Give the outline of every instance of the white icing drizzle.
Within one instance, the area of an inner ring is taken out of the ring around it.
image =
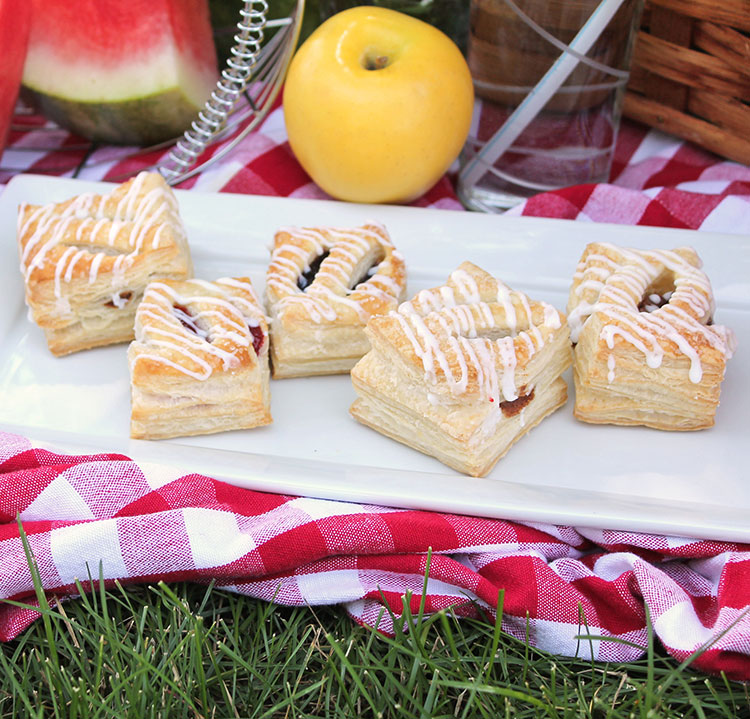
[[[533,338],[533,343],[530,337],[529,340],[531,344],[540,347],[544,344],[544,341],[540,329],[532,322],[532,311],[527,296],[522,293],[516,293],[524,309],[526,321],[529,327],[527,331],[530,333]],[[533,354],[533,350],[530,355]]]
[[[89,273],[88,284],[93,284],[96,280],[99,268],[101,263],[105,257],[105,253],[97,253],[94,257],[91,263]]]
[[[553,329],[559,329],[561,325],[561,321],[560,316],[557,310],[549,304],[543,302],[541,303],[544,313],[544,326]]]
[[[111,298],[111,302],[116,308],[121,309],[126,306],[130,299],[130,297],[124,295],[118,291],[113,294]]]
[[[420,292],[410,301],[402,303],[396,312],[388,314],[394,317],[416,356],[421,362],[426,382],[434,386],[444,380],[453,396],[467,392],[470,379],[474,376],[480,397],[494,403],[499,408],[500,403],[519,399],[516,376],[520,353],[529,359],[545,344],[545,337],[562,326],[561,315],[549,305],[535,303],[541,325],[536,327],[531,304],[526,296],[497,282],[487,296],[490,301],[484,301],[474,278],[461,268],[452,274],[446,286]],[[498,330],[504,335],[492,340],[487,334],[496,334]]]
[[[364,325],[373,312],[367,306],[371,298],[395,306],[403,288],[398,271],[394,277],[394,262],[402,263],[401,255],[395,252],[385,229],[380,223],[368,222],[366,226],[350,229],[333,227],[311,228],[288,227],[279,229],[277,236],[289,235],[290,240],[277,242],[273,250],[266,284],[278,295],[277,310],[281,317],[289,307],[301,307],[314,323],[333,322],[338,318],[340,309],[345,307],[354,312]],[[354,288],[349,287],[353,270],[369,254],[374,252],[382,258],[373,276],[361,282]],[[311,263],[326,253],[326,257],[322,261],[313,281],[303,292],[296,283],[302,273],[309,271]]]
[[[607,379],[610,384],[614,381],[615,377],[615,356],[610,353],[608,357],[607,363],[608,369],[608,375]]]
[[[57,263],[55,268],[54,289],[54,294],[56,298],[61,298],[61,290],[60,286],[61,278],[66,268],[66,263],[69,257],[76,252],[76,247],[67,247]]]
[[[142,172],[131,181],[113,208],[113,197],[121,188],[108,195],[95,196],[91,193],[84,193],[65,203],[53,203],[36,208],[25,217],[27,205],[22,205],[19,212],[18,235],[21,245],[21,269],[27,282],[35,270],[44,268],[48,262],[54,263],[54,295],[59,300],[63,295],[63,286],[71,282],[77,265],[87,264],[89,285],[96,281],[102,264],[108,256],[117,255],[112,264],[112,287],[121,285],[128,268],[133,265],[136,255],[141,252],[145,238],[151,235],[151,249],[157,249],[162,242],[168,222],[182,234],[174,197],[167,185],[161,182],[147,191],[143,188],[151,173]]]
[[[515,336],[518,322],[517,317],[513,303],[511,299],[511,293],[509,288],[501,282],[498,282],[497,295],[497,301],[501,303],[505,312],[506,322],[511,335],[511,336]]]
[[[648,367],[657,368],[661,365],[666,349],[673,346],[689,360],[688,376],[692,383],[700,383],[703,373],[698,345],[690,338],[696,334],[718,352],[728,358],[732,353],[726,329],[705,325],[713,311],[710,282],[704,272],[676,251],[660,250],[640,251],[620,248],[601,242],[599,247],[613,256],[592,250],[579,265],[575,275],[576,283],[572,296],[578,298],[567,315],[574,343],[590,315],[597,313],[604,318],[600,336],[611,350],[618,336],[643,353]],[[639,310],[639,306],[649,287],[665,270],[673,274],[674,289],[664,305],[649,312]],[[612,383],[614,376],[613,366],[609,366],[608,380]]]
[[[528,356],[530,359],[536,352],[538,347],[543,346],[544,342],[539,333],[538,328],[534,328],[539,335],[539,338],[535,344],[528,332],[524,331],[520,332],[517,336],[526,344]]]
[[[170,342],[151,338],[149,344],[156,348],[163,348],[174,351],[184,358],[187,358],[195,362],[201,369],[197,371],[185,366],[184,362],[177,362],[162,354],[146,353],[140,354],[135,357],[135,362],[148,358],[156,362],[167,365],[178,371],[191,377],[194,379],[204,381],[210,377],[212,373],[212,368],[208,361],[192,352],[189,346],[184,341],[176,342]]]
[[[503,398],[507,401],[512,401],[518,398],[515,382],[515,370],[517,362],[516,349],[511,337],[503,337],[496,342],[503,367],[502,378],[502,385],[501,383]]]
[[[476,363],[480,392],[480,396],[494,402],[497,407],[499,407],[499,390],[498,373],[496,367],[495,354],[492,345],[489,341],[471,343],[474,351],[473,357]]]
[[[133,362],[146,359],[166,365],[194,379],[207,380],[213,372],[212,358],[220,361],[223,369],[229,370],[239,365],[237,353],[241,348],[252,348],[254,339],[250,327],[262,327],[264,342],[268,341],[263,314],[252,286],[248,281],[232,278],[221,278],[213,283],[202,280],[190,280],[179,282],[157,281],[150,284],[136,313],[136,342],[142,350],[135,355]],[[157,351],[148,352],[151,347]]]
[[[81,258],[85,256],[86,252],[85,250],[78,250],[72,257],[70,260],[63,276],[65,282],[68,283],[71,281],[74,268],[76,264]]]
[[[451,279],[456,285],[458,291],[465,302],[472,304],[480,302],[480,296],[479,289],[473,277],[467,272],[459,268],[451,274]]]

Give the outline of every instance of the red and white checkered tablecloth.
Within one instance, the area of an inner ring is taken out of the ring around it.
[[[750,680],[750,546],[644,534],[512,522],[270,494],[234,487],[199,474],[182,475],[166,466],[140,465],[121,455],[72,456],[35,445],[27,438],[0,432],[0,596],[35,604],[33,586],[17,523],[19,517],[49,596],[75,595],[77,581],[101,575],[107,584],[179,580],[207,583],[284,605],[342,604],[355,620],[388,630],[391,619],[384,603],[398,616],[409,591],[413,610],[419,606],[429,562],[424,608],[428,613],[453,605],[459,614],[494,618],[499,596],[503,593],[502,629],[552,653],[614,661],[635,660],[647,645],[646,607],[656,636],[678,661],[707,646],[693,664],[704,672],[726,672],[730,678]],[[574,187],[533,197],[510,213],[592,221],[665,226],[750,234],[750,168],[727,162],[686,143],[626,122],[620,135],[610,184]],[[297,164],[286,140],[280,104],[229,157],[182,185],[197,191],[220,191],[300,197],[326,198]],[[133,159],[123,148],[74,149],[80,142],[63,131],[39,130],[39,118],[26,118],[27,130],[14,132],[0,166],[0,183],[20,170],[65,175],[91,179],[118,180],[159,159],[157,154]],[[38,616],[35,612],[1,604],[0,639],[13,639]],[[444,178],[414,205],[460,210],[449,176]]]

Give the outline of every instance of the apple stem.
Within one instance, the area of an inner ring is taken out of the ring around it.
[[[378,70],[383,68],[387,66],[389,58],[386,56],[381,55],[374,57],[369,57],[366,59],[365,68],[368,70]]]

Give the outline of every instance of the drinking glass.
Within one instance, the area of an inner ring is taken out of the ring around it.
[[[644,0],[471,0],[468,59],[480,108],[460,160],[458,195],[468,208],[495,212],[509,207],[534,194],[575,184],[607,182],[620,120],[634,40]]]

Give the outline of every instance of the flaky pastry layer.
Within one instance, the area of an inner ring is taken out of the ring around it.
[[[700,258],[690,247],[671,250],[638,250],[622,248],[606,243],[592,243],[585,249],[572,284],[568,306],[569,321],[575,346],[574,375],[576,391],[575,416],[582,421],[623,425],[639,424],[662,430],[696,430],[713,426],[727,360],[733,352],[734,336],[726,327],[713,325],[714,299],[709,280],[701,268]]]
[[[149,284],[136,314],[136,338],[127,349],[131,381],[131,437],[155,439],[254,427],[271,423],[268,350],[269,344],[266,318],[248,278],[222,278],[213,282],[195,279],[186,281],[160,280]]]
[[[567,386],[560,376],[572,363],[568,329],[563,315],[546,303],[531,301],[521,293],[513,291],[480,268],[467,262],[454,271],[444,286],[421,292],[395,312],[372,318],[366,329],[372,348],[350,373],[358,396],[350,411],[356,419],[384,434],[436,458],[459,471],[476,476],[485,476],[512,444],[567,400]]]
[[[277,378],[347,372],[369,347],[364,328],[369,318],[396,308],[405,295],[406,273],[403,258],[394,248],[383,225],[371,223],[358,228],[283,228],[276,233],[266,281],[266,304],[271,320],[271,349],[273,376]]]
[[[149,281],[157,277],[187,278],[193,273],[190,254],[174,194],[159,174],[144,172],[105,195],[83,194],[64,202],[38,206],[24,204],[19,207],[17,236],[26,300],[32,319],[44,331],[50,350],[57,356],[89,348],[132,339],[135,310]]]

